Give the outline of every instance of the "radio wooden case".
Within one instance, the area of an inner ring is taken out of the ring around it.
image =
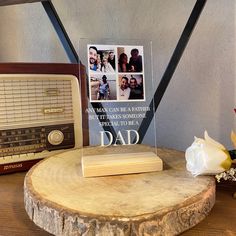
[[[29,169],[34,164],[41,159],[61,152],[67,149],[80,148],[83,144],[82,119],[81,90],[76,76],[71,74],[43,74],[30,73],[28,74],[20,73],[0,74],[0,168],[0,174]]]

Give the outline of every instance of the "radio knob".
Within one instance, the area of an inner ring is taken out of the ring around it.
[[[48,140],[50,144],[54,145],[58,145],[62,143],[64,139],[64,134],[59,130],[55,130],[51,131],[48,135]]]

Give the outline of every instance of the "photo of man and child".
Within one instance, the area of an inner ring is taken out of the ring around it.
[[[91,102],[102,101],[134,101],[145,100],[144,78],[143,57],[143,46],[127,46],[105,45],[88,45],[88,61],[89,77],[90,99]]]
[[[110,75],[100,74],[96,74],[90,77],[90,100],[93,101],[100,100],[115,101],[117,100],[116,83],[116,79],[114,75],[108,74]]]

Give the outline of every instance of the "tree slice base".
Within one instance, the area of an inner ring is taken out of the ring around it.
[[[192,227],[205,218],[215,203],[215,181],[213,177],[205,176],[194,178],[185,169],[184,153],[167,149],[157,149],[157,153],[164,163],[164,170],[159,172],[90,178],[84,178],[82,175],[81,164],[81,156],[82,150],[76,150],[65,152],[43,160],[31,169],[26,176],[24,186],[25,208],[29,216],[34,222],[38,226],[55,235],[87,235],[99,235],[103,236],[116,235],[138,235],[142,236],[167,235],[176,235]],[[120,146],[112,148],[107,148],[102,151],[105,155],[108,150],[118,154]],[[91,155],[101,151],[101,148],[87,148]],[[149,147],[136,145],[135,150],[141,149],[145,151],[150,151]]]

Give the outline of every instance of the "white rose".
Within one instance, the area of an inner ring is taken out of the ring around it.
[[[208,174],[212,174],[214,175],[222,172],[229,169],[231,167],[232,161],[230,157],[229,153],[224,146],[213,139],[209,137],[209,136],[206,130],[204,134],[204,139],[202,139],[195,137],[195,139],[191,146],[187,148],[186,152],[185,153],[185,157],[187,162],[186,166],[187,170],[191,172],[193,176]]]

